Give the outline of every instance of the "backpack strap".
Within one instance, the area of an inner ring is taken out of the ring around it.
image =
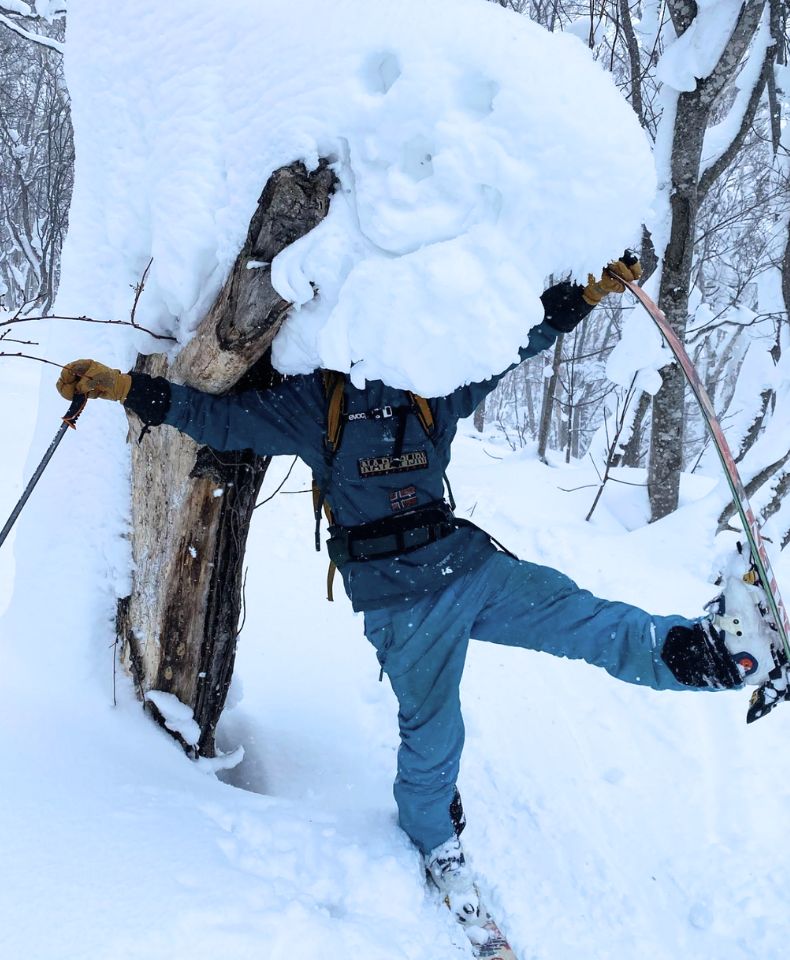
[[[344,420],[344,409],[345,375],[337,371],[324,370],[322,374],[325,392],[328,401],[327,406],[327,431],[325,443],[333,455],[341,443]]]
[[[327,461],[331,462],[341,442],[344,423],[344,408],[345,376],[338,371],[324,370],[322,376],[325,394],[327,398],[327,428],[324,440]],[[320,551],[320,522],[322,507],[328,522],[332,522],[331,508],[325,500],[325,496],[313,477],[312,487],[314,512],[316,519],[316,550]]]
[[[418,395],[409,392],[409,397],[412,408],[426,434],[430,440],[434,431],[435,423],[432,411],[428,400]],[[456,504],[446,471],[443,475],[444,484],[446,488],[448,501],[452,510],[455,510]]]
[[[323,370],[322,375],[324,390],[327,400],[327,427],[325,439],[325,448],[327,459],[330,463],[339,449],[346,420],[344,400],[346,377],[341,371]],[[411,409],[417,418],[426,435],[430,440],[435,428],[435,420],[428,400],[411,392],[407,392]],[[320,527],[322,510],[329,524],[333,523],[332,511],[324,495],[313,477],[313,503],[315,519],[315,543],[317,552],[321,550]],[[333,579],[337,568],[334,561],[330,561],[327,577],[327,598],[333,601]],[[451,509],[455,509],[455,503],[446,473],[444,477]],[[402,446],[402,435],[405,430],[405,415],[402,420],[400,443]]]
[[[344,409],[345,375],[338,371],[324,370],[322,376],[325,394],[327,398],[327,428],[325,440],[327,459],[331,461],[341,442],[344,423]],[[322,510],[330,526],[333,522],[332,510],[313,476],[312,486],[313,504],[315,520],[315,545],[317,552],[321,551],[320,527]],[[335,561],[330,561],[327,577],[327,599],[333,601],[333,583],[336,566]]]
[[[433,433],[435,424],[433,414],[428,400],[418,395],[409,392],[409,397],[415,413],[416,414],[425,433],[429,436]]]

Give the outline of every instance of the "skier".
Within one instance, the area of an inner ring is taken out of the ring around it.
[[[401,826],[421,851],[427,872],[463,923],[483,922],[478,895],[458,837],[465,822],[456,783],[464,738],[459,688],[469,638],[547,652],[597,665],[621,680],[658,689],[725,689],[763,680],[773,665],[768,627],[758,613],[756,589],[733,577],[705,617],[653,616],[633,606],[596,598],[558,571],[519,559],[495,545],[485,532],[455,515],[444,497],[443,481],[458,420],[469,416],[505,373],[427,402],[375,380],[358,389],[338,374],[343,405],[330,415],[326,377],[321,372],[290,378],[272,389],[219,397],[143,374],[123,373],[91,360],[77,360],[65,366],[56,388],[69,401],[76,394],[122,401],[148,428],[167,424],[220,451],[250,448],[260,455],[299,454],[310,467],[322,497],[332,507],[328,553],[340,571],[354,610],[365,612],[365,632],[399,701],[400,744],[394,790]],[[522,361],[549,347],[559,333],[570,332],[606,295],[625,290],[613,274],[633,281],[642,274],[638,259],[627,253],[584,286],[564,280],[543,292],[544,317],[520,351]]]

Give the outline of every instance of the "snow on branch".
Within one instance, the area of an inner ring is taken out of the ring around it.
[[[36,16],[32,7],[27,3],[20,0],[8,0],[0,5],[0,11],[4,12],[10,15],[16,15],[28,18]]]
[[[725,119],[706,133],[699,189],[700,197],[704,196],[711,186],[737,155],[753,122],[771,71],[775,54],[775,45],[768,23],[764,21],[737,82],[738,93]]]
[[[44,20],[50,22],[66,15],[67,5],[66,0],[35,0],[31,3],[24,0],[4,0],[0,5],[0,11],[12,16],[17,16],[32,20]]]
[[[742,6],[731,36],[711,74],[701,81],[705,94],[711,102],[717,99],[739,68],[759,30],[765,8],[765,0],[748,0]]]
[[[21,21],[35,22],[40,21],[51,22],[57,18],[65,16],[66,6],[65,1],[45,0],[32,4],[16,0],[4,0],[0,5],[0,25],[4,26],[24,39],[62,54],[64,50],[64,46],[62,42],[27,28]]]
[[[0,12],[0,23],[23,38],[42,46],[49,48],[61,54],[64,52],[64,44],[58,41],[25,29]]]

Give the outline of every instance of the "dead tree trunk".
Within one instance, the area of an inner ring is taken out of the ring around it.
[[[131,671],[142,699],[152,690],[170,693],[191,708],[201,734],[194,744],[177,735],[193,755],[213,756],[215,731],[231,679],[242,600],[243,558],[249,524],[268,460],[245,451],[218,453],[167,427],[152,429],[138,444],[139,422],[132,416],[132,550],[134,565],[132,594],[119,603],[117,626],[124,661]],[[163,355],[140,357],[136,369],[216,394],[251,385],[266,388],[275,376],[268,361],[268,349],[290,306],[272,288],[270,262],[280,251],[315,227],[327,212],[336,177],[324,161],[311,173],[299,162],[274,172],[266,185],[250,225],[247,240],[219,296],[193,338],[169,366]],[[159,721],[165,720],[149,700],[147,706]],[[266,265],[248,270],[250,261]]]

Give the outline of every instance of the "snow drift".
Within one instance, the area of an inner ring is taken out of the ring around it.
[[[187,339],[218,290],[243,240],[257,198],[271,171],[300,158],[312,169],[321,156],[332,158],[341,184],[328,217],[315,231],[279,256],[273,267],[277,291],[299,306],[276,342],[275,363],[285,372],[305,372],[320,366],[353,371],[355,382],[377,378],[433,396],[507,367],[542,313],[539,297],[550,274],[586,277],[634,241],[655,188],[651,154],[636,119],[608,76],[576,37],[551,34],[525,18],[479,0],[376,0],[304,1],[296,11],[287,0],[241,0],[196,13],[192,0],[140,0],[131,8],[80,0],[72,8],[67,66],[79,155],[60,310],[104,316],[128,315],[129,289],[152,256],[153,267],[138,319]],[[86,278],[76,263],[92,263],[96,269]]]

